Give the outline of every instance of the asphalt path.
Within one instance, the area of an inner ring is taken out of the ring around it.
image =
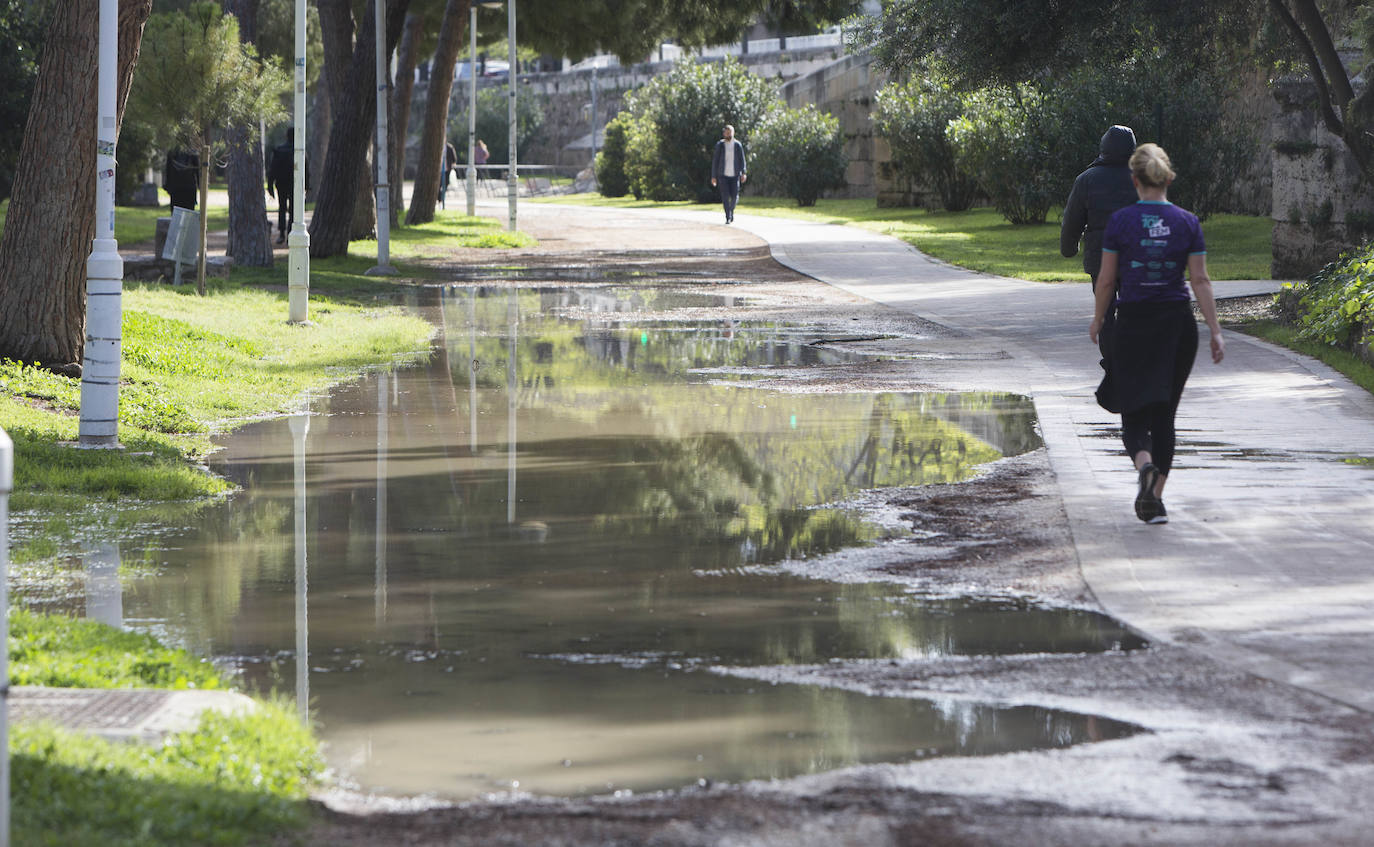
[[[1084,577],[1104,609],[1157,641],[1190,646],[1242,670],[1305,689],[1366,711],[1374,711],[1374,472],[1374,398],[1322,363],[1231,331],[1223,364],[1211,363],[1203,327],[1198,359],[1179,411],[1179,450],[1165,497],[1171,522],[1164,526],[1141,524],[1134,515],[1135,473],[1119,442],[1119,418],[1097,407],[1092,396],[1101,374],[1096,349],[1087,336],[1093,301],[1087,283],[1043,284],[976,273],[933,260],[898,239],[853,227],[753,216],[742,208],[733,225],[766,240],[778,262],[805,275],[955,330],[951,346],[978,360],[979,380],[1033,397]],[[667,218],[723,227],[721,214],[680,210],[596,210],[577,207],[578,216],[635,217],[646,226]],[[1215,282],[1218,298],[1275,291],[1273,281]]]

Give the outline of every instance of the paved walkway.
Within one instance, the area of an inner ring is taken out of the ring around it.
[[[1135,475],[1119,444],[1119,419],[1099,408],[1091,397],[1100,375],[1097,351],[1086,335],[1093,304],[1087,284],[1040,284],[978,274],[933,261],[901,241],[856,228],[750,216],[746,208],[733,225],[766,239],[779,262],[818,280],[960,331],[970,353],[1007,352],[1008,356],[981,377],[1034,398],[1084,575],[1106,610],[1158,640],[1191,645],[1235,666],[1374,712],[1374,398],[1335,372],[1312,360],[1236,333],[1227,333],[1227,357],[1213,366],[1205,344],[1181,406],[1179,455],[1166,496],[1171,522],[1165,526],[1144,526],[1133,514]],[[604,212],[579,208],[578,214],[646,215],[720,225],[720,213],[662,210]],[[1220,298],[1277,290],[1275,282],[1217,282]]]

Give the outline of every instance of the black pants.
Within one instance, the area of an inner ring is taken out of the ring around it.
[[[1162,373],[1156,368],[1145,368],[1156,388],[1150,401],[1122,413],[1122,440],[1128,456],[1133,459],[1140,451],[1148,451],[1155,466],[1166,476],[1171,469],[1176,447],[1176,413],[1198,349],[1198,331],[1187,302],[1164,310],[1142,309],[1122,310],[1117,319],[1114,356],[1149,357],[1168,370]],[[1132,344],[1144,338],[1162,345],[1152,349],[1146,344]],[[1153,399],[1162,396],[1168,399]]]
[[[294,223],[294,185],[278,183],[274,187],[278,202],[278,219],[277,226],[279,234],[283,239],[288,233],[290,228]]]
[[[718,186],[727,220],[732,219],[738,199],[740,182],[739,177],[720,176],[717,180]]]

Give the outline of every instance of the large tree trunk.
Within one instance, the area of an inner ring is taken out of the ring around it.
[[[237,264],[256,267],[272,267],[273,255],[264,196],[264,165],[259,126],[237,126],[226,131],[228,153],[229,225],[227,255]],[[258,0],[224,0],[224,10],[238,17],[241,42],[256,45]]]
[[[357,41],[341,84],[335,89],[334,116],[315,209],[310,226],[310,255],[315,259],[346,253],[360,182],[365,179],[366,152],[375,128],[375,55],[373,3],[369,2],[357,34]],[[388,4],[386,49],[393,49],[410,0],[394,0]],[[341,13],[333,6],[342,6],[342,13],[347,13],[347,4],[331,0],[320,0],[322,33],[331,26],[325,19]],[[326,46],[326,69],[329,50]]]
[[[414,186],[405,222],[412,225],[429,222],[434,219],[446,139],[451,90],[457,55],[465,34],[469,14],[470,0],[447,0],[438,38],[425,108],[425,121],[423,125]]]
[[[390,208],[391,226],[398,227],[400,213],[406,206],[403,189],[409,118],[413,91],[417,53],[417,43],[421,34],[423,20],[420,15],[412,12],[406,15],[397,55],[395,82],[389,107],[389,118],[390,144],[388,162],[390,171],[389,180],[392,192]]]
[[[86,2],[62,0],[53,13],[25,129],[5,229],[0,244],[0,355],[45,365],[66,373],[79,373],[84,339],[87,260],[95,233],[98,17]],[[121,119],[152,0],[119,0],[117,116]],[[54,155],[54,144],[61,142],[61,155]]]
[[[327,155],[329,130],[332,124],[332,103],[327,79],[322,72],[317,79],[317,86],[309,119],[310,125],[307,137],[307,161],[306,176],[307,200],[314,202],[318,188],[319,174]],[[304,213],[298,209],[297,214]]]
[[[376,238],[375,194],[370,150],[365,147],[362,160],[359,164],[359,174],[357,184],[357,189],[351,226],[350,240],[372,240]],[[375,137],[375,100],[374,98],[372,132]]]

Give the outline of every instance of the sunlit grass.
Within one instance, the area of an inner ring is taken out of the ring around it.
[[[1086,280],[1080,256],[1068,259],[1060,256],[1058,210],[1053,210],[1045,225],[1012,225],[993,209],[982,208],[956,213],[909,208],[878,207],[872,198],[821,199],[815,207],[798,207],[792,199],[744,195],[740,199],[741,214],[754,214],[860,227],[902,239],[931,256],[968,269],[998,275],[1045,282]],[[1272,219],[1237,215],[1214,215],[1202,225],[1208,244],[1208,270],[1213,279],[1268,279],[1271,257]],[[605,198],[594,193],[538,198],[534,202],[568,203],[596,207],[635,208],[662,207],[717,211],[719,205],[683,202],[661,203],[623,198]]]

